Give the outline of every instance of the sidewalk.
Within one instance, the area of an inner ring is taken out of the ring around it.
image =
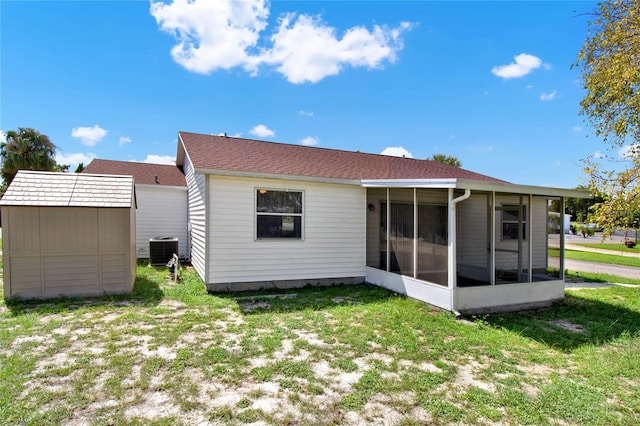
[[[565,243],[565,249],[570,250],[590,252],[628,257],[640,258],[640,252],[630,252],[614,250],[602,249],[582,246],[574,243]]]

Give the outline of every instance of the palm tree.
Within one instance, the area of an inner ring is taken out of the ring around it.
[[[459,159],[458,158],[454,156],[450,156],[443,154],[434,154],[430,159],[430,160],[438,162],[456,167],[461,167],[461,163]]]
[[[31,170],[56,171],[55,151],[56,147],[47,136],[31,128],[19,128],[17,132],[12,130],[6,133],[6,142],[0,143],[0,156],[2,160],[2,165],[1,174],[4,181],[5,188],[9,185],[19,170]]]

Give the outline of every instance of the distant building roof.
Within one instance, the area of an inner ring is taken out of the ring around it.
[[[0,201],[0,205],[11,206],[40,206],[63,207],[110,207],[127,208],[135,206],[134,184],[132,176],[123,176],[45,172],[20,170],[11,183]]]
[[[351,180],[386,179],[462,179],[489,182],[504,182],[504,181],[460,168],[433,161],[398,157],[280,143],[260,141],[248,139],[183,132],[179,132],[177,165],[183,165],[185,152],[195,168],[206,171],[227,171],[239,173],[264,174]]]
[[[136,184],[186,187],[186,181],[184,176],[177,166],[125,161],[95,159],[85,167],[82,173],[122,175],[130,175],[134,177]]]

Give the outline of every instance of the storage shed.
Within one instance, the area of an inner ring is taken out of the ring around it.
[[[22,299],[83,296],[124,293],[132,291],[136,269],[135,240],[135,196],[133,176],[99,175],[25,171],[19,171],[0,201],[3,219],[3,240],[4,298],[15,297]]]

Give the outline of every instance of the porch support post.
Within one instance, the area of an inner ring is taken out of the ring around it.
[[[565,232],[564,227],[565,203],[565,197],[560,197],[560,212],[561,210],[560,221],[561,225],[560,228],[560,242],[559,265],[559,279],[563,281],[565,280]]]
[[[533,268],[533,223],[533,195],[529,193],[528,202],[528,212],[526,216],[528,220],[526,224],[527,224],[528,246],[528,282],[531,283],[533,282],[533,276],[532,272]]]
[[[418,275],[418,209],[417,192],[417,188],[414,187],[413,190],[413,235],[413,278],[417,279]]]
[[[518,243],[517,266],[518,270],[517,275],[518,282],[522,282],[523,268],[523,239],[525,230],[523,226],[523,195],[521,194],[519,195],[518,218]]]
[[[457,198],[453,198],[454,192],[454,188],[449,188],[448,191],[448,267],[448,288],[452,289],[457,286],[457,269],[456,246],[457,237],[456,236],[457,224],[456,217],[456,206],[458,203],[467,199],[471,196],[471,189],[465,189],[465,193]],[[452,311],[455,311],[455,306],[452,306]]]
[[[495,263],[496,265],[496,217],[496,195],[495,191],[492,191],[490,197],[491,195],[491,201],[490,224],[489,228],[490,236],[490,254],[489,252],[490,260],[490,285],[496,285]]]
[[[390,188],[387,187],[386,190],[386,271],[390,273],[390,262],[391,258],[390,251],[391,246],[390,237],[390,225],[391,221],[390,214],[391,216],[390,197]]]
[[[448,265],[448,288],[452,290],[455,286],[457,269],[456,271],[456,258],[455,254],[456,248],[456,210],[453,201],[453,188],[449,188],[448,191],[448,251],[447,255]],[[452,310],[455,308],[453,305]]]

